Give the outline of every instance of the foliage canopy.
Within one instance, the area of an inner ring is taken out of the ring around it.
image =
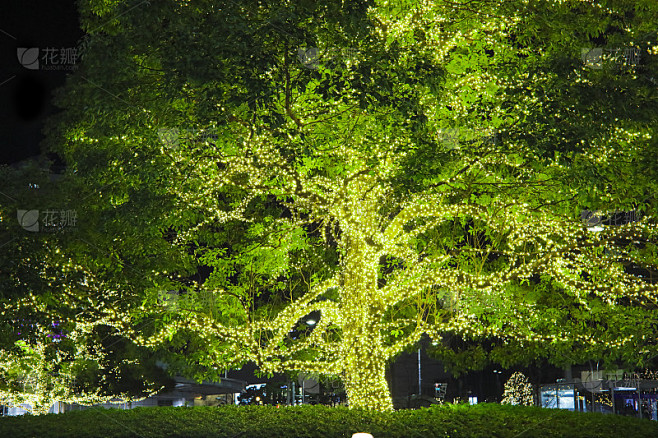
[[[495,360],[507,364],[545,355],[557,362],[574,362],[593,357],[639,363],[654,357],[656,287],[651,280],[656,254],[656,101],[655,79],[657,7],[650,2],[590,1],[274,2],[163,1],[151,3],[88,0],[79,2],[83,26],[88,32],[81,70],[70,78],[58,101],[66,110],[50,127],[50,145],[68,164],[68,177],[83,196],[78,208],[88,224],[76,237],[92,244],[69,248],[91,272],[97,293],[106,290],[128,297],[113,315],[125,332],[145,346],[169,345],[181,354],[178,366],[199,377],[217,377],[222,370],[252,360],[265,372],[296,370],[341,376],[353,407],[392,409],[384,370],[388,361],[426,335],[440,343],[447,333],[474,340],[493,339],[501,345]],[[614,211],[637,212],[635,220],[613,227]],[[177,290],[175,311],[157,302],[166,290]],[[592,220],[605,222],[600,232],[591,231]]]

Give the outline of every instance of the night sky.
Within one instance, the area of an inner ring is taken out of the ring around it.
[[[68,71],[75,68],[75,62],[71,56],[74,52],[64,49],[74,49],[83,35],[80,27],[74,0],[1,0],[0,7],[0,164],[11,164],[39,154],[44,122],[48,116],[57,110],[51,103],[53,90],[63,85]],[[22,52],[22,65],[18,52]]]

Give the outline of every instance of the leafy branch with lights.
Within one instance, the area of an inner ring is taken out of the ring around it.
[[[36,414],[46,413],[55,402],[90,405],[107,401],[126,401],[139,400],[174,384],[156,365],[153,353],[137,346],[121,334],[123,325],[117,315],[124,315],[134,302],[130,290],[141,285],[133,278],[121,285],[121,277],[108,261],[108,252],[97,253],[90,263],[89,244],[82,240],[90,240],[84,233],[89,224],[82,224],[81,229],[62,229],[40,232],[26,230],[16,214],[19,209],[74,209],[70,199],[73,191],[66,181],[57,182],[40,164],[17,169],[0,168],[0,183],[5,201],[0,207],[0,239],[3,249],[0,258],[0,404],[11,407],[20,407]]]

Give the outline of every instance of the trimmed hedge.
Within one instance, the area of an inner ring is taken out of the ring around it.
[[[23,438],[80,438],[266,438],[350,438],[354,432],[369,432],[376,438],[402,437],[407,438],[554,438],[558,437],[573,438],[658,438],[658,423],[629,417],[591,413],[577,413],[559,410],[489,404],[455,405],[382,413],[316,406],[287,407],[255,406],[200,407],[194,408],[155,407],[126,410],[96,408],[59,414],[0,418],[0,437]]]

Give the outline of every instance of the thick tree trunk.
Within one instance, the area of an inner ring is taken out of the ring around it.
[[[355,200],[355,204],[360,206],[361,223],[368,226],[349,226],[351,233],[346,233],[341,243],[344,245],[345,255],[342,261],[343,275],[343,283],[341,289],[341,303],[344,316],[342,327],[342,367],[343,379],[350,407],[386,411],[393,410],[391,395],[385,374],[386,368],[386,356],[383,348],[379,324],[382,307],[378,294],[377,285],[379,258],[367,233],[357,231],[371,229],[376,205],[372,203]],[[373,217],[367,218],[366,212],[371,212]]]
[[[358,335],[351,339],[345,339],[352,344],[345,351],[343,379],[347,394],[349,406],[355,408],[370,409],[384,411],[389,411],[393,410],[391,395],[385,375],[386,367],[386,360],[383,354],[381,342],[378,335],[369,336],[364,333],[360,336]]]
[[[343,327],[343,378],[350,407],[392,411],[392,400],[385,374],[386,368],[386,358],[378,325],[379,319],[377,303],[376,282],[377,277],[376,264],[369,260],[365,251],[354,251],[350,263],[346,263],[346,281],[343,288],[343,303],[346,319]]]

